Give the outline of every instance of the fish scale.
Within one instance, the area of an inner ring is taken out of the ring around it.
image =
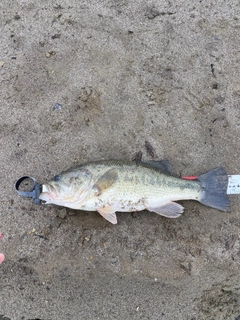
[[[38,197],[47,203],[51,203],[68,207],[75,209],[91,211],[97,211],[106,219],[112,223],[117,223],[116,212],[139,211],[145,209],[149,210],[170,218],[175,218],[180,216],[184,208],[179,204],[173,201],[184,200],[196,200],[206,205],[223,211],[227,211],[230,205],[227,195],[227,187],[228,177],[225,170],[221,168],[214,169],[205,174],[198,177],[198,179],[193,181],[182,179],[172,176],[169,169],[171,165],[166,161],[158,161],[138,162],[115,160],[101,161],[85,163],[77,167],[71,168],[57,176],[54,179],[43,185],[42,194]]]

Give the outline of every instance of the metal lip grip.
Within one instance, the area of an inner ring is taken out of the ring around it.
[[[39,196],[42,191],[42,185],[38,183],[37,182],[35,178],[28,176],[22,176],[15,184],[15,188],[18,193],[20,196],[33,198],[35,203],[37,204],[41,204],[41,199],[40,201]],[[32,189],[33,190],[27,191],[23,191],[19,190],[20,185],[25,179],[30,179],[33,181],[34,185]]]

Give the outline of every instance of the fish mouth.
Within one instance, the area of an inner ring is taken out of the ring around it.
[[[43,184],[42,187],[42,192],[39,196],[39,199],[45,201],[47,203],[51,203],[52,201],[53,200],[58,198],[59,193],[57,189],[50,184]]]

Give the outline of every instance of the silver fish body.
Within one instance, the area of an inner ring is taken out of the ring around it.
[[[183,211],[183,206],[173,201],[182,200],[196,200],[204,204],[224,211],[228,210],[230,203],[226,194],[228,178],[224,168],[219,168],[215,169],[201,176],[195,181],[189,181],[172,176],[168,171],[168,166],[165,161],[155,161],[135,163],[130,161],[110,160],[102,161],[90,162],[68,170],[55,177],[53,180],[43,185],[43,191],[39,198],[47,202],[75,209],[90,211],[97,211],[106,219],[112,223],[118,223],[115,212],[119,211],[123,212],[138,211],[146,209],[170,218],[175,218],[180,216]]]

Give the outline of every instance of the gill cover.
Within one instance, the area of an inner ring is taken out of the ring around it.
[[[52,180],[47,183],[42,185],[42,192],[39,197],[39,199],[43,200],[47,203],[51,203],[64,206],[72,207],[71,204],[74,203],[74,206],[82,202],[88,193],[90,183],[92,179],[92,174],[88,169],[84,168],[78,168],[78,170],[74,169],[70,169],[56,176]]]

